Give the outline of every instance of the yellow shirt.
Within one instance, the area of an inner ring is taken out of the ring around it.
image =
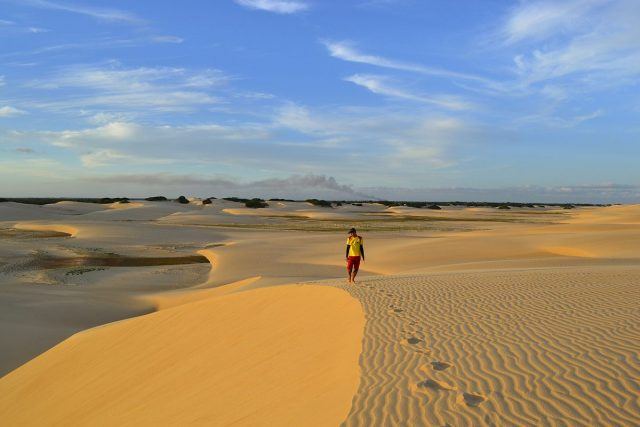
[[[363,244],[363,238],[360,236],[353,237],[349,236],[347,239],[347,245],[349,245],[350,246],[348,256],[361,256],[361,247]]]

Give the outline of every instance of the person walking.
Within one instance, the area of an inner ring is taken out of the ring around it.
[[[360,261],[365,262],[365,256],[362,236],[357,235],[356,228],[351,228],[348,233],[346,252],[346,258],[348,277],[348,283],[354,283],[359,269]]]

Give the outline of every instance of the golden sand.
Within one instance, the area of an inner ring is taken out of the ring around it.
[[[284,286],[204,299],[143,316],[103,326],[75,335],[0,380],[0,411],[4,425],[117,425],[335,425],[345,418],[359,381],[358,359],[364,319],[359,303],[340,290],[315,286]]]
[[[446,208],[440,211],[376,205],[348,206],[329,210],[304,203],[272,202],[269,209],[249,210],[234,202],[215,200],[211,205],[141,202],[133,206],[92,206],[70,203],[47,207],[0,203],[0,227],[69,232],[70,238],[0,240],[1,300],[6,308],[0,328],[0,345],[13,351],[9,359],[0,354],[0,366],[19,367],[0,379],[0,419],[14,425],[80,425],[165,424],[262,425],[448,425],[577,425],[640,425],[639,369],[640,327],[640,205],[566,210],[518,209],[511,210]],[[102,271],[29,270],[21,260],[34,257],[34,250],[56,256],[102,252],[151,257],[204,255],[211,263],[198,266],[161,266],[107,269]],[[353,224],[370,227],[364,235],[367,257],[356,285],[344,284],[344,233]],[[72,334],[101,322],[108,325]],[[150,312],[156,312],[113,323],[108,322]],[[305,286],[280,286],[304,281]],[[26,342],[24,336],[40,337]]]

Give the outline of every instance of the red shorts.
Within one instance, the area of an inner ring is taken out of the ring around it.
[[[360,263],[360,256],[348,256],[347,263],[347,269],[350,273],[353,270],[358,271]]]

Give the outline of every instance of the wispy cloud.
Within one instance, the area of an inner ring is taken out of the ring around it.
[[[2,106],[4,107],[0,107],[0,118],[16,116],[26,114],[26,111],[10,106]]]
[[[601,109],[599,109],[588,113],[571,116],[562,116],[558,111],[552,111],[541,114],[534,114],[518,118],[516,122],[526,124],[532,124],[538,127],[543,126],[553,128],[571,128],[603,116],[605,112]]]
[[[253,9],[260,10],[283,14],[290,14],[300,12],[309,9],[309,5],[306,1],[292,0],[235,0],[236,3],[242,6]]]
[[[80,4],[61,2],[46,0],[21,0],[19,4],[45,9],[63,11],[87,16],[104,21],[111,22],[116,22],[132,24],[140,24],[144,22],[143,20],[132,13],[122,10],[106,8],[101,8]]]
[[[55,44],[40,47],[28,50],[17,50],[10,52],[0,53],[0,58],[25,57],[51,54],[59,52],[83,50],[93,52],[100,50],[109,50],[123,48],[130,48],[143,46],[151,44],[181,44],[184,40],[176,36],[144,36],[142,37],[125,38],[107,37],[103,37],[95,39],[87,38],[88,41],[67,43]]]
[[[386,96],[435,105],[446,109],[455,110],[463,110],[471,108],[472,104],[456,96],[450,95],[446,95],[428,96],[414,93],[394,87],[388,83],[387,79],[380,76],[361,74],[355,74],[344,79],[365,88],[374,93]]]
[[[480,83],[490,86],[495,85],[492,81],[482,77],[435,67],[426,66],[417,64],[390,59],[380,56],[365,53],[360,51],[351,43],[343,41],[322,41],[331,56],[345,61],[366,64],[384,68],[413,72],[428,75],[445,78],[474,81]]]
[[[52,108],[61,109],[113,108],[124,110],[139,110],[150,109],[164,111],[184,111],[195,107],[219,102],[218,98],[209,92],[214,88],[219,87],[229,81],[229,77],[217,70],[206,70],[191,72],[183,68],[155,67],[125,68],[116,63],[104,66],[95,66],[79,65],[66,67],[46,79],[34,80],[26,85],[31,88],[56,92],[60,90],[71,88],[75,90],[72,96],[57,95],[50,101],[42,100],[32,103],[35,107],[48,109]]]
[[[567,2],[536,1],[523,3],[510,14],[502,30],[505,43],[528,49],[514,57],[515,70],[521,83],[526,86],[563,79],[566,87],[583,90],[598,90],[609,87],[630,84],[640,75],[640,27],[636,24],[640,18],[640,3],[634,0],[574,0]]]
[[[579,26],[584,24],[585,19],[595,7],[610,3],[610,0],[568,0],[563,2],[547,1],[535,1],[523,2],[512,10],[504,26],[501,30],[506,43],[510,44],[525,41],[540,41],[557,34],[575,30]]]
[[[184,42],[184,39],[180,37],[176,36],[168,35],[162,35],[158,36],[154,36],[150,38],[151,40],[152,41],[160,43],[180,44]]]

